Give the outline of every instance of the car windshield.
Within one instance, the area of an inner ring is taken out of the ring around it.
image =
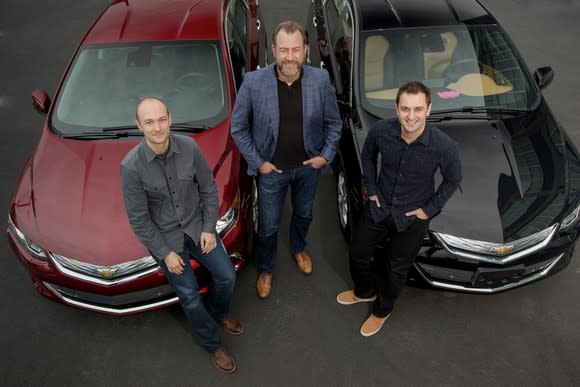
[[[406,82],[418,80],[430,87],[432,94],[432,112],[459,109],[465,106],[491,108],[528,109],[536,103],[538,95],[531,83],[529,76],[504,33],[496,27],[456,27],[450,28],[428,28],[385,30],[364,32],[361,37],[361,75],[362,105],[369,112],[379,117],[395,116],[395,101],[398,88]]]
[[[214,41],[182,42],[155,42],[109,45],[97,45],[84,47],[78,52],[65,81],[56,103],[51,123],[53,128],[60,133],[68,135],[94,130],[135,125],[135,105],[142,97],[153,96],[163,99],[172,115],[173,124],[180,123],[205,128],[214,126],[226,117],[228,109],[226,81],[219,43]]]

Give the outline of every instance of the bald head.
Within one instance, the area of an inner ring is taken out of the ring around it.
[[[146,97],[142,99],[137,103],[136,110],[136,119],[138,123],[141,121],[142,117],[140,118],[140,113],[142,113],[142,110],[157,105],[161,105],[165,111],[168,117],[170,115],[168,109],[164,103],[158,98],[149,96],[151,97]]]
[[[156,154],[162,154],[168,149],[170,137],[171,116],[165,104],[157,98],[153,97],[148,97],[143,99],[137,104],[136,113],[136,123],[138,128],[142,131],[149,146]]]

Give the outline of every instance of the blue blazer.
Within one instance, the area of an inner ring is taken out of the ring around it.
[[[266,161],[271,161],[275,153],[278,141],[280,119],[279,114],[277,79],[274,68],[275,64],[273,63],[264,68],[247,73],[237,95],[232,117],[231,132],[233,138],[248,164],[248,175],[255,175],[259,167]],[[306,154],[310,157],[321,156],[330,162],[334,158],[341,133],[342,123],[335,95],[326,70],[305,65],[303,76],[301,81],[303,113],[303,136]],[[324,169],[329,170],[328,164]]]

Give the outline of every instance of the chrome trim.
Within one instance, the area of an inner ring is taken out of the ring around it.
[[[9,212],[8,216],[7,233],[11,234],[28,252],[32,257],[40,261],[47,262],[48,260],[47,252],[41,247],[28,238],[15,224]]]
[[[238,218],[238,209],[233,207],[227,210],[224,215],[217,220],[216,225],[216,231],[220,236],[224,234],[231,229],[236,222]]]
[[[177,302],[179,298],[175,297],[170,299],[136,307],[132,307],[123,309],[116,309],[100,306],[98,306],[77,301],[63,295],[47,282],[43,282],[43,285],[47,287],[51,292],[66,304],[93,311],[118,315],[122,315],[140,312],[151,309],[170,305]]]
[[[454,285],[443,282],[431,280],[427,278],[423,271],[417,263],[414,263],[414,266],[419,273],[431,286],[455,291],[462,291],[471,293],[486,294],[491,294],[496,293],[524,285],[531,282],[547,276],[551,269],[563,258],[566,253],[562,253],[544,268],[541,271],[518,282],[512,283],[496,288],[474,288],[457,285]]]
[[[548,228],[530,236],[508,244],[497,244],[461,238],[446,234],[433,232],[433,234],[436,238],[443,246],[447,250],[451,253],[459,256],[471,259],[475,261],[496,264],[504,264],[512,262],[534,253],[548,245],[558,230],[558,224],[555,224]],[[472,252],[474,248],[481,248],[485,245],[500,247],[506,247],[513,246],[524,239],[531,238],[548,230],[550,230],[547,236],[541,242],[502,257],[489,255],[479,254]],[[452,248],[451,243],[465,246],[465,249]]]
[[[100,266],[82,262],[53,253],[49,253],[51,260],[60,272],[68,276],[84,281],[105,286],[112,286],[132,281],[155,272],[161,270],[153,258],[149,256],[136,260],[116,265],[108,266]],[[117,277],[109,279],[105,278],[100,278],[87,273],[93,273],[97,274],[100,269],[117,269]],[[131,272],[135,274],[120,276]],[[136,269],[141,271],[135,273]]]
[[[579,205],[573,209],[562,221],[560,230],[564,231],[572,227],[577,221],[580,214],[580,205]]]
[[[92,311],[117,315],[123,315],[141,312],[156,308],[168,306],[178,302],[178,297],[176,296],[169,299],[135,307],[125,308],[122,309],[99,306],[93,304],[81,302],[66,296],[61,293],[49,283],[42,281],[44,286],[63,302],[69,305]],[[238,253],[233,253],[229,255],[230,259],[238,261],[242,259],[242,256]]]

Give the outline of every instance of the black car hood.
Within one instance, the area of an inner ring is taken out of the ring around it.
[[[440,214],[431,221],[431,230],[469,239],[502,243],[522,238],[544,229],[561,220],[571,208],[570,181],[569,175],[573,169],[568,167],[569,159],[577,163],[576,153],[566,137],[556,124],[548,108],[543,102],[536,111],[519,115],[498,115],[480,119],[465,116],[434,123],[458,143],[462,168],[463,178],[460,188],[447,203]],[[436,185],[442,180],[439,176]]]

